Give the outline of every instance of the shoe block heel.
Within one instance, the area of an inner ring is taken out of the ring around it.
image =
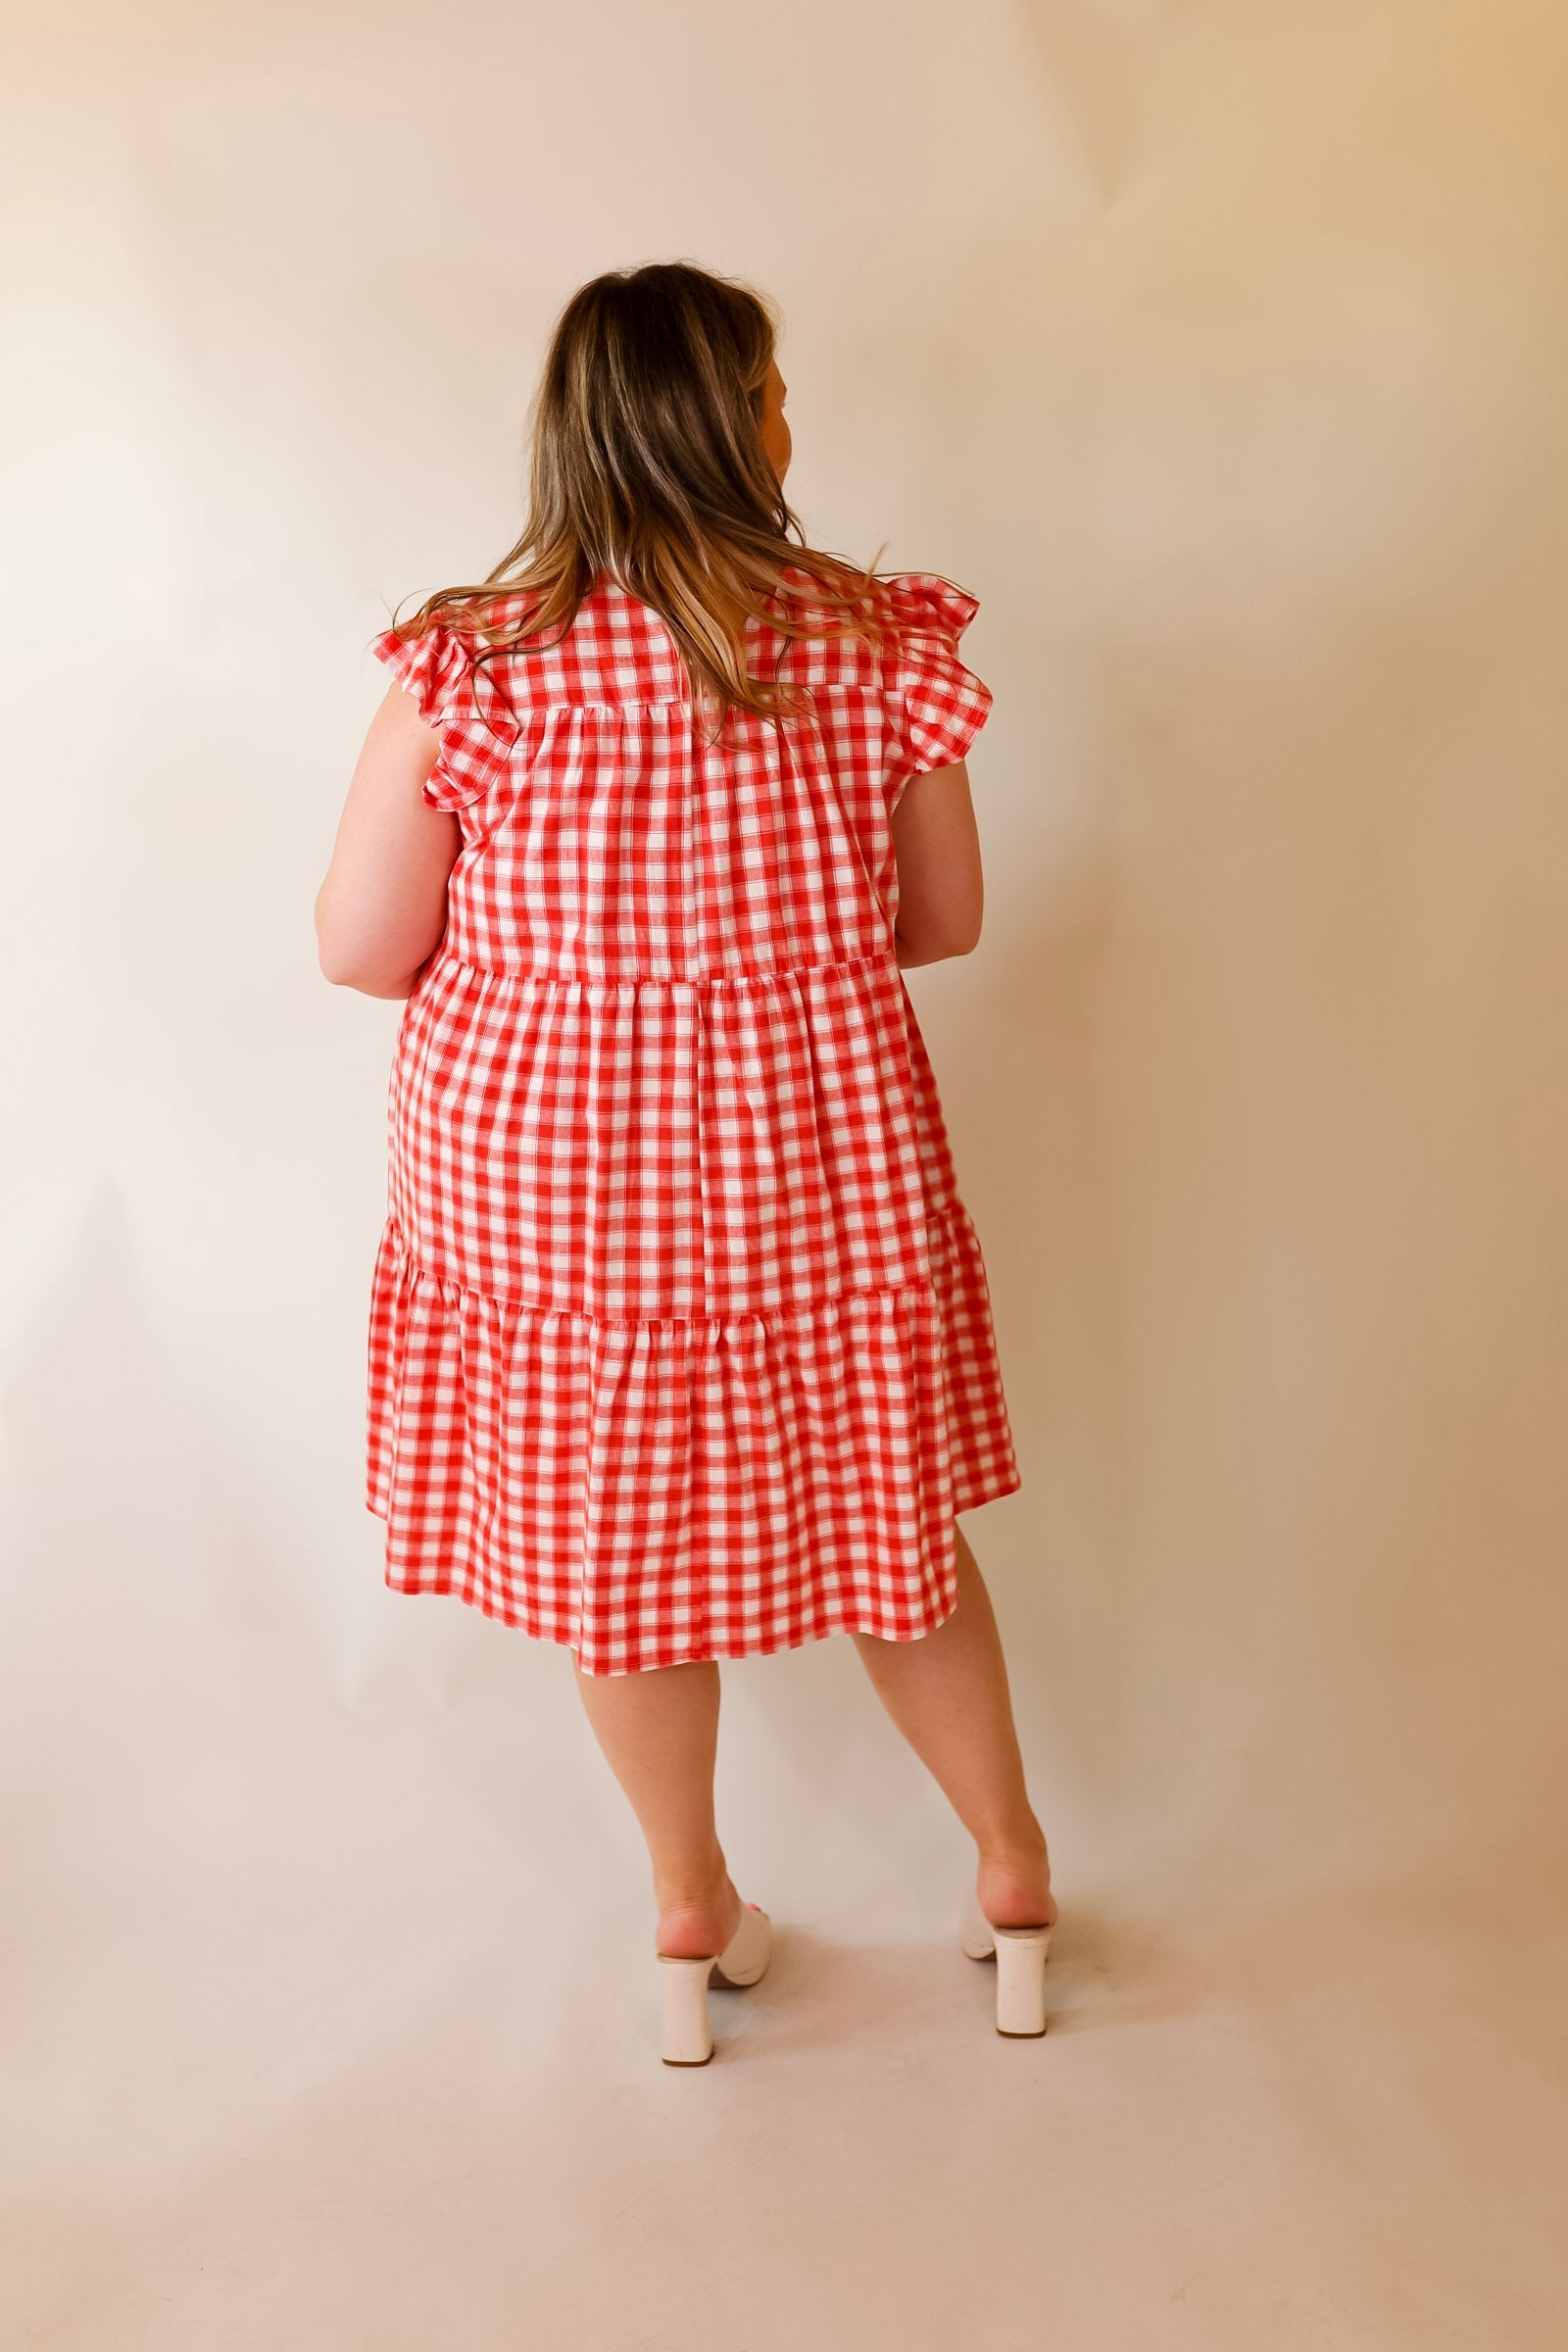
[[[1047,2032],[1044,1992],[1045,1966],[1052,1939],[1053,1926],[1013,1928],[995,1927],[984,1914],[973,1887],[966,1889],[960,1909],[959,1943],[966,1955],[976,1960],[997,1959],[996,2031],[1006,2037],[1039,2037]]]
[[[696,2066],[708,2064],[714,2054],[708,2001],[710,1983],[723,1988],[743,1988],[757,1983],[766,1971],[772,1952],[771,1917],[757,1904],[748,1902],[735,1935],[722,1953],[699,1959],[657,1954],[662,1980],[662,2060],[667,2065]]]
[[[1051,1930],[1011,1930],[996,1927],[997,1993],[996,2032],[1007,2037],[1038,2037],[1047,2032],[1044,1988],[1046,1961],[1051,1939]]]
[[[713,2048],[708,2005],[710,1977],[714,1965],[714,1958],[685,1959],[660,1954],[659,1959],[662,1988],[662,2060],[665,2065],[692,2066],[707,2064],[712,2058]]]

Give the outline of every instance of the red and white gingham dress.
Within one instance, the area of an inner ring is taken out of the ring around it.
[[[423,797],[462,822],[444,940],[404,1005],[390,1080],[387,1215],[372,1274],[366,1501],[386,1523],[385,1583],[403,1592],[450,1592],[530,1635],[568,1645],[592,1675],[776,1651],[853,1628],[906,1641],[940,1624],[956,1602],[954,1516],[1019,1487],[978,1235],[957,1194],[937,1090],[893,944],[898,887],[889,814],[909,776],[964,757],[992,699],[956,651],[976,601],[934,574],[888,582],[897,638],[794,641],[751,623],[751,669],[807,683],[815,716],[784,725],[733,712],[734,748],[708,749],[694,724],[678,653],[658,615],[603,575],[561,643],[471,666],[463,640],[443,625],[405,645],[390,628],[372,646],[443,737]]]

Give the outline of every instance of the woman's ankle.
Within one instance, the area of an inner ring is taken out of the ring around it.
[[[1031,1814],[1025,1822],[1012,1824],[1006,1831],[977,1841],[976,1887],[981,1906],[995,1927],[1028,1927],[1054,1924],[1057,1906],[1052,1890],[1049,1852],[1044,1832]]]
[[[1048,1840],[1042,1827],[1032,1813],[1021,1822],[1014,1822],[975,1839],[979,1866],[997,1869],[1027,1869],[1049,1860]]]
[[[744,1903],[722,1864],[716,1879],[699,1888],[684,1881],[674,1894],[659,1893],[658,1948],[670,1957],[701,1957],[724,1948],[734,1931]]]
[[[724,1899],[729,1882],[726,1860],[721,1847],[715,1846],[710,1857],[684,1862],[669,1868],[655,1866],[653,1874],[656,1900],[662,1912],[710,1906]]]

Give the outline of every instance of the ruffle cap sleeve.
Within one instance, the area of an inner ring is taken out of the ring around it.
[[[450,813],[472,804],[508,775],[519,723],[492,662],[475,668],[474,649],[445,622],[437,621],[413,638],[391,627],[373,638],[370,650],[414,699],[424,723],[441,736],[441,747],[435,763],[421,788],[426,805]]]
[[[992,690],[958,658],[957,641],[978,612],[978,600],[940,575],[906,572],[885,582],[892,624],[899,638],[892,678],[906,767],[915,774],[962,760],[991,711]]]

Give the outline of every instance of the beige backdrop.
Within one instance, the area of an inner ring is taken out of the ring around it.
[[[881,2347],[1558,2347],[1568,2336],[1562,2269],[1565,1111],[1566,23],[1556,0],[871,0],[199,9],[30,16],[11,41],[10,738],[6,1380],[4,2208],[7,2341],[62,2352]],[[994,1590],[1063,1911],[1046,2040],[1006,2044],[951,1935],[966,1849],[839,1642],[727,1670],[720,1819],[737,1878],[781,1923],[769,1984],[720,2017],[720,2064],[690,2077],[657,2064],[646,1863],[556,1651],[443,1601],[388,1594],[362,1486],[365,1299],[382,1205],[384,1084],[398,1010],[325,986],[310,918],[354,757],[384,681],[364,648],[397,600],[489,567],[518,527],[521,417],[556,309],[601,268],[680,255],[755,279],[784,306],[798,507],[821,542],[956,577],[982,599],[967,650],[998,701],[971,764],[988,863],[988,927],[974,957],[911,977],[990,1270],[1024,1487],[965,1523]]]

